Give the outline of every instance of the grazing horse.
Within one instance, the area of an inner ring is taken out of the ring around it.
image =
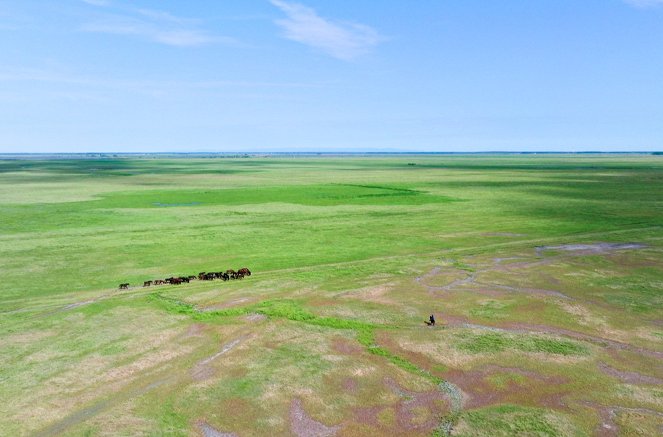
[[[228,269],[225,273],[231,276],[232,277],[237,273],[232,269]]]
[[[123,283],[119,285],[119,289],[128,289],[129,285],[129,283]]]
[[[158,280],[154,280],[153,283],[155,285],[161,285],[165,283],[163,280],[159,279]]]
[[[152,285],[153,283],[153,281],[149,280],[150,281],[145,281],[143,285],[143,287],[148,287]]]
[[[188,276],[188,279],[191,280],[196,280],[197,278],[197,276],[193,275]]]
[[[230,277],[227,273],[222,273],[222,276],[221,277],[223,281],[227,281],[231,278]]]
[[[244,267],[245,268],[240,268],[237,273],[239,273],[243,275],[244,276],[251,276],[251,273],[249,269]]]

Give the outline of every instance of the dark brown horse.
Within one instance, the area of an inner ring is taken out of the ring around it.
[[[128,289],[129,285],[129,283],[123,283],[119,285],[119,289]]]
[[[244,267],[245,268],[240,268],[237,272],[238,274],[242,274],[244,276],[251,276],[251,273],[249,269]]]

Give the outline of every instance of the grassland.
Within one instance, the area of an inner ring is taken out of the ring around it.
[[[0,435],[8,435],[292,435],[456,435],[461,436],[658,435],[663,426],[663,156],[513,156],[507,155],[283,158],[0,160]],[[144,280],[247,266],[255,273],[246,279],[142,288]],[[436,314],[438,326],[424,326],[430,313]],[[122,281],[132,284],[128,290],[116,289]]]

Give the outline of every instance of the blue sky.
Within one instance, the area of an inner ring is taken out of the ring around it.
[[[440,0],[394,1],[244,0],[240,1],[0,0],[0,152],[306,151],[408,151],[628,151],[663,150],[663,0]]]

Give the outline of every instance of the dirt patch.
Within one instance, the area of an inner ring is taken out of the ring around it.
[[[558,409],[566,408],[563,398],[567,393],[554,391],[562,384],[568,382],[565,378],[548,376],[520,368],[489,365],[479,370],[471,371],[451,370],[443,376],[458,386],[464,392],[464,408],[472,409],[500,403],[531,403],[535,405]],[[501,384],[496,384],[495,380],[491,381],[492,377],[501,379]]]
[[[426,279],[430,277],[438,275],[441,271],[441,267],[435,267],[429,272],[423,275],[419,276],[418,275],[415,279],[416,282],[420,283]]]
[[[267,316],[263,314],[254,313],[252,314],[246,315],[244,318],[245,321],[256,323],[267,319]]]
[[[397,424],[401,429],[425,431],[432,430],[439,425],[439,419],[442,414],[449,409],[449,401],[443,392],[439,390],[434,390],[423,392],[415,392],[407,390],[403,388],[390,378],[386,378],[385,385],[395,394],[399,396],[402,400],[398,402],[395,408]]]
[[[516,292],[521,293],[555,297],[567,300],[572,300],[573,298],[558,291],[554,290],[550,290],[534,288],[522,287],[517,287],[495,284],[477,284],[486,287],[492,287],[501,290],[512,292]]]
[[[89,304],[93,303],[97,300],[95,299],[91,300],[90,300],[69,304],[63,307],[62,310],[68,310],[72,309]]]
[[[184,335],[185,338],[200,337],[202,336],[206,326],[207,325],[199,323],[195,323],[191,325],[190,325]]]
[[[299,437],[324,437],[336,435],[341,426],[328,426],[311,418],[304,410],[300,399],[296,398],[292,400],[290,411],[290,423],[292,432]]]
[[[640,384],[663,385],[663,379],[657,378],[652,376],[644,375],[636,372],[628,371],[622,371],[611,367],[604,363],[599,363],[599,369],[604,373],[611,376],[615,377],[624,382],[632,384]]]
[[[222,347],[220,351],[213,355],[200,361],[192,368],[191,373],[192,378],[197,381],[201,381],[209,378],[213,376],[214,370],[211,365],[212,362],[218,358],[231,350],[248,336],[242,336],[227,343]]]
[[[189,206],[193,206],[201,204],[201,202],[199,202],[193,201],[195,202],[175,203],[168,203],[154,202],[153,205],[159,207],[178,207]]]
[[[203,420],[201,420],[196,423],[198,429],[203,437],[237,437],[237,434],[233,433],[228,433],[219,431],[213,427]]]
[[[336,352],[345,355],[359,355],[363,353],[363,349],[360,345],[353,341],[346,339],[342,337],[334,337],[332,341],[332,349]]]
[[[526,234],[517,233],[505,232],[495,232],[491,233],[485,233],[481,234],[482,236],[491,237],[524,237],[528,235]]]
[[[356,393],[359,385],[357,379],[350,377],[346,378],[342,381],[342,386],[343,390],[349,393]]]
[[[553,246],[540,246],[536,247],[536,251],[537,255],[541,255],[545,250],[573,252],[583,254],[601,254],[619,250],[630,250],[641,249],[647,247],[646,245],[638,243],[609,243],[601,242],[603,243],[583,244],[568,244]]]
[[[602,437],[616,437],[619,433],[619,429],[615,421],[616,417],[616,413],[614,409],[600,405],[588,402],[583,402],[583,404],[588,406],[595,410],[598,413],[600,420],[594,431],[594,435]]]
[[[445,285],[437,286],[427,284],[427,281],[441,274],[441,267],[435,267],[428,273],[424,275],[416,277],[415,281],[427,289],[427,291],[432,294],[436,294],[439,292],[446,292],[463,285],[470,284],[474,282],[479,271],[471,272],[458,270],[456,271],[465,276],[458,279],[455,279]]]
[[[584,401],[582,404],[595,410],[599,414],[600,422],[595,430],[595,435],[603,437],[614,437],[619,435],[619,428],[616,422],[617,415],[618,413],[627,412],[663,417],[663,413],[645,408],[633,408],[617,406],[607,406],[588,401]]]
[[[440,390],[434,390],[422,392],[416,392],[405,389],[391,378],[385,378],[384,383],[387,388],[398,397],[398,401],[394,404],[379,405],[356,408],[353,413],[355,423],[370,428],[372,432],[365,435],[390,435],[397,436],[430,435],[432,431],[440,426],[440,418],[449,411],[449,401],[445,393]]]

